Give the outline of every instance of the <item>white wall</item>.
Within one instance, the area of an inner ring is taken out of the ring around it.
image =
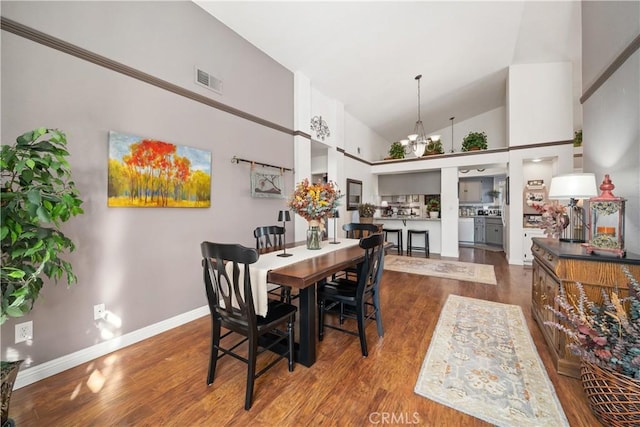
[[[583,105],[583,171],[595,173],[599,185],[607,173],[616,187],[612,192],[617,196],[627,198],[625,221],[627,250],[636,254],[640,253],[640,169],[640,77],[640,51],[636,50],[605,83],[592,94]],[[640,33],[640,2],[582,2],[583,30],[583,82],[585,91],[611,64],[614,60]]]
[[[521,64],[509,66],[508,87],[508,119],[509,125],[508,146],[516,146],[573,139],[573,96],[572,65],[570,62],[531,64]]]
[[[347,112],[344,112],[344,119],[345,132],[344,147],[345,151],[358,157],[370,161],[374,161],[383,159],[379,155],[376,147],[386,147],[388,153],[388,146],[385,140],[371,129]]]

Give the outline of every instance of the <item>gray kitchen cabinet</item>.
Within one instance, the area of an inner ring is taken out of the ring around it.
[[[501,218],[486,218],[485,229],[485,243],[490,244],[502,246],[503,242],[503,226]]]
[[[482,182],[479,180],[459,180],[459,201],[467,203],[478,203],[482,202]]]
[[[485,218],[481,217],[476,217],[474,220],[474,242],[477,243],[485,243]]]

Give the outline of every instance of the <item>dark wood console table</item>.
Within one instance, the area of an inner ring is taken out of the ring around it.
[[[640,255],[628,252],[625,258],[587,254],[585,248],[578,244],[561,242],[557,239],[543,238],[532,238],[533,265],[532,290],[532,314],[543,334],[558,373],[580,379],[580,361],[566,348],[567,340],[563,333],[554,328],[544,325],[544,321],[556,321],[555,315],[544,306],[549,305],[557,309],[555,299],[562,283],[568,295],[577,295],[576,282],[580,282],[591,301],[602,302],[601,290],[603,289],[609,293],[617,288],[620,297],[628,296],[628,281],[621,268],[626,265],[635,278],[640,278]]]

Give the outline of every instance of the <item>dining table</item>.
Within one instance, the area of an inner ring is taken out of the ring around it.
[[[299,332],[296,345],[296,362],[308,367],[312,366],[316,360],[316,310],[316,294],[317,284],[321,283],[334,274],[343,271],[349,267],[353,267],[364,261],[364,251],[359,245],[359,239],[345,239],[338,239],[339,244],[332,244],[328,241],[322,241],[320,250],[308,250],[304,244],[286,250],[293,255],[287,258],[279,258],[276,253],[262,254],[256,263],[251,266],[252,281],[255,277],[264,276],[268,283],[286,286],[297,289],[299,294],[298,303],[299,312],[298,319]]]

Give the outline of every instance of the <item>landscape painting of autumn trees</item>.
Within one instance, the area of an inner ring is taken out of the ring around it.
[[[148,139],[109,131],[108,200],[108,207],[185,207],[206,208],[211,206],[211,152],[153,139]]]

